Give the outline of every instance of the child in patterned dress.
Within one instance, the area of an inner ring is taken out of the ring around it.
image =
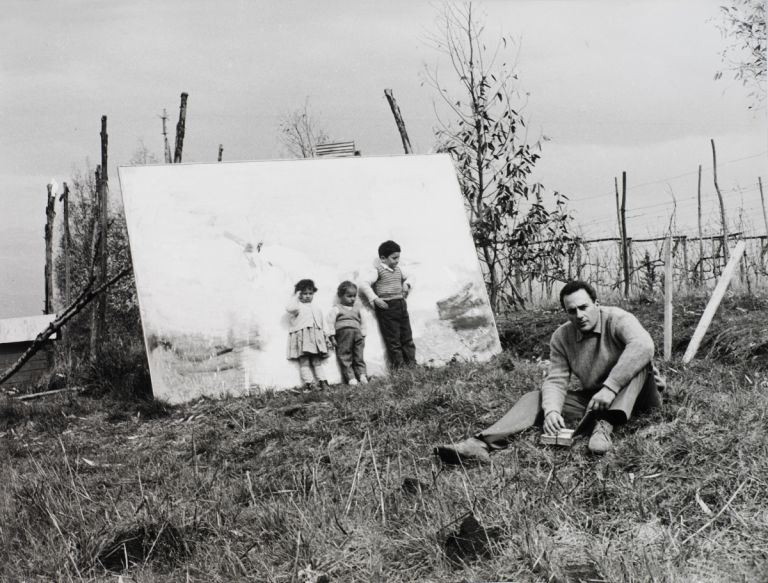
[[[301,380],[309,391],[315,387],[314,380],[316,376],[320,389],[329,387],[324,367],[324,360],[328,357],[329,345],[327,330],[321,308],[312,304],[313,297],[317,289],[312,279],[302,279],[294,286],[294,294],[286,307],[286,311],[292,316],[289,330],[287,359],[298,361]]]

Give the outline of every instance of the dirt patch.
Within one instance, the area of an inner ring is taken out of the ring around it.
[[[474,515],[470,514],[462,522],[457,533],[448,536],[445,543],[445,553],[451,563],[458,568],[465,564],[491,555],[490,541],[499,536],[495,529],[487,529],[478,522]]]
[[[158,524],[144,524],[117,533],[111,541],[107,543],[97,557],[97,561],[106,569],[113,572],[121,572],[130,568],[135,565],[143,565],[151,562],[157,570],[170,570],[182,560],[190,555],[189,548],[180,530],[168,522]]]

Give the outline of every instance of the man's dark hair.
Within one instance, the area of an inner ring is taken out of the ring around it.
[[[594,288],[587,282],[580,280],[574,280],[566,283],[560,292],[560,299],[561,307],[565,310],[564,301],[564,297],[580,290],[586,291],[592,301],[595,302],[597,298],[597,294]]]
[[[395,242],[391,240],[387,240],[379,245],[378,250],[378,257],[388,257],[396,252],[401,252],[401,247]]]
[[[294,292],[309,291],[316,292],[318,291],[313,280],[311,279],[302,279],[296,283],[294,287]]]

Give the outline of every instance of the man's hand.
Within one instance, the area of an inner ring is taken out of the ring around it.
[[[335,336],[336,335],[332,335],[328,337],[329,344],[331,348],[331,349],[335,349],[337,346],[337,342]]]
[[[587,411],[595,410],[600,411],[607,410],[617,395],[611,389],[604,387],[594,395],[587,405]]]
[[[408,283],[404,283],[406,284],[403,284],[402,289],[403,297],[407,299],[408,296],[410,292],[410,286]]]
[[[388,309],[388,305],[386,301],[380,298],[376,298],[373,302],[375,306],[379,308],[380,309],[384,310]]]
[[[553,435],[557,434],[559,430],[565,428],[565,423],[561,414],[555,411],[550,411],[545,417],[543,425],[544,433],[548,435]]]

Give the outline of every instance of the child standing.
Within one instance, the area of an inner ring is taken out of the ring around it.
[[[324,360],[328,355],[328,343],[322,310],[317,306],[312,306],[312,300],[317,289],[312,279],[302,279],[295,285],[293,297],[286,307],[287,312],[292,316],[290,324],[287,359],[298,361],[301,379],[308,390],[314,388],[314,377],[317,378],[320,388],[325,388],[329,387],[324,368]]]
[[[364,384],[368,382],[364,357],[364,350],[366,330],[361,315],[361,306],[357,298],[358,287],[351,281],[344,281],[338,286],[337,293],[339,303],[332,308],[328,315],[328,328],[334,331],[330,339],[336,350],[336,356],[340,367],[343,380],[350,385]]]
[[[399,266],[401,248],[396,242],[389,240],[382,243],[378,249],[379,259],[376,263],[375,268],[360,281],[360,289],[373,306],[392,369],[416,363],[415,350],[406,302],[411,286],[407,276]]]

